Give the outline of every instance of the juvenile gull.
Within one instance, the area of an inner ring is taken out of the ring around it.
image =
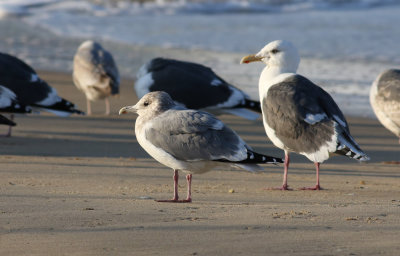
[[[316,186],[302,189],[320,190],[319,175],[320,164],[334,154],[343,155],[361,161],[369,160],[368,156],[363,152],[350,134],[348,124],[340,109],[329,94],[306,78],[296,73],[300,60],[297,50],[289,41],[272,41],[256,54],[243,57],[240,63],[247,63],[255,61],[264,62],[267,66],[263,69],[259,81],[259,93],[263,116],[263,123],[267,134],[274,145],[284,150],[285,156],[283,186],[277,189],[288,190],[287,177],[289,162],[289,152],[302,154],[315,163],[316,171]]]
[[[119,93],[119,89],[120,79],[117,67],[111,54],[98,43],[89,40],[82,43],[79,47],[74,57],[73,64],[73,80],[76,87],[83,92],[84,92],[87,100],[87,113],[92,115],[91,106],[91,101],[103,99],[105,100],[106,110],[105,114],[110,115],[110,105],[108,97]]]
[[[130,112],[138,114],[135,126],[135,134],[140,145],[156,160],[174,170],[174,196],[172,200],[164,200],[161,202],[191,202],[191,187],[192,173],[203,173],[208,171],[214,167],[230,165],[236,166],[249,171],[257,171],[263,169],[256,164],[267,163],[283,163],[282,159],[256,153],[232,130],[226,126],[218,119],[209,113],[201,111],[187,109],[177,105],[166,92],[158,91],[156,92],[151,92],[142,97],[136,105],[132,106],[127,106],[120,109],[119,114]],[[188,188],[186,200],[179,200],[178,193],[178,170],[190,173],[186,176]]]
[[[168,93],[174,101],[190,109],[202,109],[217,114],[222,114],[227,113],[237,115],[249,119],[254,119],[258,118],[261,112],[260,102],[251,100],[249,96],[214,73],[212,69],[203,65],[195,63],[163,58],[154,58],[142,66],[138,72],[134,88],[139,99],[147,93],[153,91],[164,91]]]
[[[399,144],[400,142],[400,70],[396,69],[393,69],[382,72],[373,83],[370,92],[370,102],[373,109],[378,119],[382,124],[385,127],[399,138]]]

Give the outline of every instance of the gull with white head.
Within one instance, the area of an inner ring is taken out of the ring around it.
[[[256,54],[243,57],[240,63],[248,63],[256,61],[264,62],[266,66],[262,71],[259,81],[259,93],[263,116],[263,123],[267,134],[274,145],[284,150],[285,158],[283,184],[277,189],[288,190],[287,177],[290,159],[288,153],[293,152],[304,155],[316,165],[316,186],[304,189],[320,190],[319,176],[320,164],[334,154],[343,155],[361,161],[369,160],[368,156],[364,153],[351,135],[346,119],[337,105],[330,95],[320,87],[301,75],[296,74],[300,59],[298,52],[294,45],[290,41],[278,40],[268,44]]]
[[[127,106],[120,109],[119,113],[122,114],[130,112],[138,114],[135,126],[135,133],[138,141],[145,151],[160,163],[174,169],[174,195],[172,200],[162,200],[159,202],[191,202],[191,182],[193,173],[204,173],[215,167],[231,165],[250,171],[257,171],[263,169],[256,164],[271,163],[283,163],[282,159],[268,156],[254,152],[237,134],[218,119],[209,113],[201,111],[187,109],[177,105],[166,92],[158,91],[151,92],[143,96],[135,106]],[[188,186],[187,195],[186,200],[179,200],[178,193],[178,171],[180,170],[188,173],[186,177]]]

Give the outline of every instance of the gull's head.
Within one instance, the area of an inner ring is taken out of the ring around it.
[[[161,91],[155,91],[146,94],[138,101],[136,105],[123,107],[119,110],[119,114],[134,113],[140,116],[147,116],[151,117],[160,114],[169,109],[177,105],[173,101],[168,93]]]
[[[102,49],[102,47],[99,43],[92,40],[87,40],[83,42],[82,42],[80,46],[78,47],[78,51],[86,50],[101,49]]]
[[[264,62],[268,67],[277,67],[286,70],[286,72],[291,72],[296,73],[297,69],[300,62],[300,58],[297,50],[295,46],[291,42],[283,40],[277,40],[269,43],[257,53],[243,57],[240,64],[246,63],[246,64],[251,62],[258,61]]]

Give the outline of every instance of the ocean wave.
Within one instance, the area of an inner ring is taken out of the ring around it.
[[[242,0],[217,0],[213,1],[201,0],[83,0],[0,0],[0,17],[9,16],[19,16],[30,15],[44,10],[61,11],[76,13],[86,13],[97,16],[103,16],[127,14],[162,14],[169,15],[186,13],[213,14],[240,13],[271,13],[294,12],[314,10],[362,9],[390,5],[399,4],[398,0],[254,0],[250,1]]]

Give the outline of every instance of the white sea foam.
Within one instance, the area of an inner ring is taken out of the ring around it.
[[[47,10],[52,9],[57,9],[63,11],[73,11],[90,13],[97,15],[146,14],[168,14],[197,13],[210,14],[233,13],[273,13],[292,12],[314,10],[334,10],[353,9],[359,9],[398,4],[398,0],[354,0],[350,1],[336,0],[282,0],[278,1],[274,0],[220,0],[216,1],[204,0],[156,0],[152,1],[112,0],[0,0],[0,10],[4,9],[4,13],[13,8],[25,9],[37,9],[40,7]],[[25,11],[20,14],[26,14]]]

